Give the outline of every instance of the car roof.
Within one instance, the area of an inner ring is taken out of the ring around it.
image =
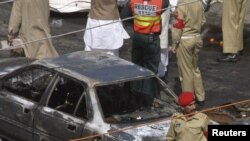
[[[71,53],[52,58],[39,60],[36,61],[32,64],[36,64],[45,66],[49,68],[52,68],[58,71],[60,71],[77,78],[81,77],[89,79],[91,82],[100,83],[111,83],[115,81],[118,81],[126,79],[132,79],[138,77],[145,77],[154,75],[154,73],[144,68],[134,64],[130,62],[115,56],[100,52],[91,51],[85,52],[87,51],[80,51],[72,53]]]

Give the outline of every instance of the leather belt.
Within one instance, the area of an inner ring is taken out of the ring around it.
[[[200,34],[198,34],[194,35],[182,36],[181,39],[188,39],[201,36]]]

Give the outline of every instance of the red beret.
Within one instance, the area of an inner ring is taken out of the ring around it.
[[[178,104],[183,107],[187,106],[188,105],[193,101],[194,101],[194,96],[192,92],[183,92],[179,95],[178,100]]]

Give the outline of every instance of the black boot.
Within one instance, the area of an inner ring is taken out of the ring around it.
[[[241,51],[238,51],[238,54],[241,56],[243,56],[243,50],[239,50]]]
[[[240,57],[238,53],[230,53],[225,56],[225,57],[217,59],[218,62],[236,62],[240,60]]]
[[[205,101],[196,101],[196,104],[201,107],[203,107],[205,105]]]
[[[166,71],[164,76],[159,78],[167,84],[168,82],[167,78],[168,74],[168,71]],[[168,69],[167,68],[167,70],[168,70]]]

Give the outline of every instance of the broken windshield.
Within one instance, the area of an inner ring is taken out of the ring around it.
[[[136,121],[149,120],[158,118],[163,117],[168,117],[172,115],[179,107],[176,105],[174,97],[167,91],[166,92],[165,86],[155,77],[151,77],[153,78],[149,78],[131,81],[123,82],[119,83],[96,87],[97,96],[98,96],[100,104],[102,108],[103,114],[106,122],[113,123],[124,123]]]

